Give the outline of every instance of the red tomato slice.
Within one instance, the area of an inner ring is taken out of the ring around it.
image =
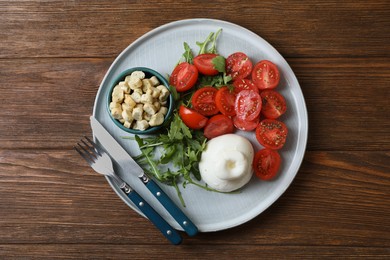
[[[252,121],[243,120],[236,116],[236,117],[233,118],[233,123],[236,128],[245,131],[250,131],[254,130],[258,126],[260,119],[259,117],[258,117]]]
[[[208,120],[208,118],[193,110],[181,105],[179,109],[179,114],[185,125],[192,129],[199,129],[203,128],[206,124]]]
[[[194,86],[197,81],[198,77],[198,72],[197,68],[193,65],[186,62],[183,62],[178,65],[175,68],[172,73],[170,77],[170,84],[175,87],[178,92],[182,92],[186,91],[190,89]]]
[[[236,116],[243,120],[250,121],[251,121],[255,119],[259,116],[261,109],[262,104],[261,97],[259,93],[251,90],[243,90],[238,93],[235,104]]]
[[[192,105],[194,109],[200,113],[205,116],[209,116],[217,114],[219,111],[216,105],[215,101],[215,97],[218,90],[216,88],[210,87],[204,87],[199,89],[193,94],[192,101]]]
[[[253,168],[256,176],[262,180],[270,180],[274,178],[277,174],[280,167],[281,162],[281,158],[278,152],[274,150],[269,149],[264,149],[260,150],[255,154],[253,162]]]
[[[263,119],[259,124],[256,129],[256,138],[262,146],[272,149],[277,150],[283,147],[285,143],[288,132],[288,130],[286,126],[283,122],[277,120],[271,119]]]
[[[221,88],[220,88],[217,93],[215,99],[217,108],[218,108],[221,113],[227,116],[233,116],[236,114],[235,110],[235,106],[236,94],[228,89],[229,88],[225,86]]]
[[[252,63],[247,55],[241,52],[236,52],[227,57],[226,62],[226,74],[231,76],[233,81],[234,80],[238,78],[245,78],[250,75],[253,66]]]
[[[258,88],[256,86],[251,80],[247,79],[239,79],[241,78],[237,79],[233,82],[234,90],[237,93],[243,90],[254,90],[252,91],[258,92]]]
[[[262,106],[261,113],[267,118],[271,119],[275,119],[279,117],[286,112],[287,108],[286,106],[286,102],[283,96],[277,92],[273,90],[265,90],[260,93],[260,94],[262,98]]]
[[[219,55],[215,54],[207,53],[205,54],[201,54],[195,57],[193,61],[194,64],[200,73],[204,75],[208,75],[211,76],[216,75],[218,74],[218,70],[215,69],[212,60]]]
[[[228,117],[224,115],[220,114],[218,114],[210,118],[206,125],[204,129],[204,136],[209,139],[219,136],[224,134],[233,133],[234,130],[234,126],[232,120]]]
[[[276,88],[279,82],[280,78],[279,70],[275,64],[267,60],[262,60],[255,65],[253,70],[252,73],[252,80],[258,88],[262,90],[265,89],[271,89]]]

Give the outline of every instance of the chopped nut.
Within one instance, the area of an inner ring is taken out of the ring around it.
[[[112,94],[112,101],[117,103],[121,103],[123,101],[124,97],[124,93],[122,89],[121,89],[119,85],[118,85],[114,87]]]
[[[123,110],[122,113],[122,118],[126,121],[130,123],[134,120],[133,119],[132,112],[127,110]]]
[[[142,104],[138,104],[134,109],[133,107],[132,116],[135,120],[142,120],[143,118],[143,106]]]
[[[137,92],[133,92],[131,95],[131,97],[133,100],[134,101],[137,103],[140,103],[141,101],[141,95]]]
[[[169,92],[167,88],[163,85],[159,85],[158,87],[157,85],[157,90],[158,88],[161,92],[159,96],[159,100],[162,101],[168,100],[167,99],[169,95]]]
[[[158,79],[156,76],[152,76],[150,79],[151,83],[152,81],[153,86],[156,86],[160,84],[159,80]]]
[[[153,97],[149,94],[143,94],[141,97],[141,103],[145,103],[143,104],[149,103],[153,103]]]
[[[164,115],[161,113],[157,113],[153,115],[152,116],[149,122],[150,126],[154,126],[161,125],[164,121]]]
[[[153,105],[156,109],[156,111],[160,110],[161,106],[160,102],[156,101],[152,103],[154,104]]]
[[[129,128],[131,127],[131,122],[126,121],[123,123],[124,127]]]
[[[125,94],[124,103],[128,104],[131,109],[135,107],[136,106],[136,102],[132,99],[131,95],[127,94]]]
[[[149,126],[149,123],[145,120],[139,120],[138,122],[137,120],[133,127],[134,129],[144,131],[142,130],[146,130]]]
[[[163,106],[161,106],[161,107],[158,112],[159,113],[163,113],[161,114],[166,115],[168,111],[168,108]]]
[[[150,115],[152,115],[156,113],[157,112],[157,108],[152,104],[150,103],[146,103],[143,108],[146,113]]]
[[[129,94],[130,92],[130,88],[127,83],[128,82],[122,81],[120,82],[118,83],[120,84],[118,84],[125,94]]]
[[[145,78],[145,73],[142,71],[135,71],[131,73],[130,77],[134,78],[138,78],[142,80],[143,79]]]
[[[145,94],[149,88],[150,90],[153,86],[153,85],[150,79],[143,79],[142,82],[142,89]]]
[[[134,78],[132,76],[128,82],[129,87],[134,90],[135,89],[141,88],[142,87],[142,83],[141,79],[137,78]]]

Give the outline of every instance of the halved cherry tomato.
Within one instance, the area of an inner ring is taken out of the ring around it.
[[[206,125],[204,129],[204,136],[209,139],[219,136],[224,134],[233,133],[234,130],[234,126],[232,120],[228,117],[224,115],[220,114],[218,114],[210,118]]]
[[[271,119],[275,119],[279,117],[286,112],[287,107],[286,106],[286,102],[283,96],[277,92],[273,90],[265,90],[260,93],[260,94],[262,98],[262,106],[261,113],[267,118]]]
[[[198,77],[198,72],[197,68],[193,65],[186,62],[181,62],[183,63],[178,64],[173,71],[170,77],[170,84],[175,87],[178,92],[182,92],[186,91],[190,89],[194,86],[197,81]]]
[[[254,130],[258,126],[260,119],[260,117],[256,117],[255,119],[251,121],[241,119],[237,116],[233,118],[233,123],[236,128],[245,131],[250,131]]]
[[[242,90],[252,90],[256,92],[258,92],[258,88],[256,86],[251,80],[247,79],[243,79],[239,78],[240,79],[237,79],[233,82],[234,90],[237,93],[241,91]]]
[[[192,101],[192,105],[194,109],[200,113],[205,116],[209,116],[217,114],[219,111],[216,105],[215,101],[215,97],[218,90],[216,88],[210,87],[204,87],[199,89],[193,94]]]
[[[276,150],[281,148],[284,146],[288,132],[288,130],[286,126],[283,122],[277,120],[271,119],[263,119],[259,124],[256,129],[256,138],[262,146],[272,149]]]
[[[217,108],[218,108],[221,113],[227,116],[233,116],[236,114],[235,110],[235,106],[236,94],[228,89],[229,88],[225,86],[221,88],[220,88],[217,93],[215,99]]]
[[[281,158],[278,152],[277,151],[265,148],[265,149],[260,150],[255,154],[253,162],[253,168],[256,176],[262,180],[270,180],[274,178],[277,174],[280,167],[281,162]]]
[[[234,80],[238,78],[245,78],[250,75],[253,66],[251,61],[247,55],[241,52],[236,52],[227,57],[226,62],[226,74],[231,76],[233,81]]]
[[[279,70],[275,64],[267,60],[262,60],[255,65],[253,70],[252,73],[252,80],[255,84],[260,90],[267,89],[272,89],[276,87],[278,85],[280,78]]]
[[[179,109],[179,114],[181,119],[182,119],[186,126],[187,126],[192,129],[199,129],[203,128],[206,124],[208,120],[208,118],[193,110],[182,105],[181,105]]]
[[[193,61],[194,64],[200,73],[204,75],[207,75],[211,76],[216,75],[218,74],[218,70],[215,69],[212,60],[219,55],[216,54],[208,53],[204,54],[201,54],[195,57]]]
[[[236,116],[243,120],[251,121],[258,117],[260,113],[262,104],[261,97],[259,93],[251,90],[242,90],[242,91],[238,93],[235,104]]]

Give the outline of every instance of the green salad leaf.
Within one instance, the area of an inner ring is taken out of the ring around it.
[[[222,30],[223,29],[219,29],[216,33],[211,32],[205,40],[204,42],[196,42],[200,49],[198,55],[201,54],[209,53],[218,54],[217,49],[216,42],[217,44],[217,39]],[[207,50],[207,46],[211,43],[211,47],[208,49]]]
[[[205,150],[207,140],[200,131],[194,131],[188,128],[181,119],[177,112],[175,113],[167,132],[154,137],[148,137],[142,138],[136,135],[135,138],[142,153],[135,158],[138,164],[144,169],[146,173],[152,176],[162,183],[174,186],[184,207],[185,204],[178,185],[181,181],[184,188],[188,184],[193,184],[204,189],[211,191],[216,191],[195,181],[201,181],[201,178],[198,166],[201,157],[201,153]],[[175,170],[169,169],[163,170],[162,166],[170,163],[176,168]]]

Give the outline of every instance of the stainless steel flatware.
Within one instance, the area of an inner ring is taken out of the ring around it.
[[[90,117],[93,133],[98,140],[106,150],[112,157],[121,161],[125,161],[131,165],[129,168],[129,172],[136,175],[149,190],[154,196],[164,207],[189,236],[193,236],[198,233],[198,228],[194,224],[173,201],[169,197],[157,184],[154,180],[150,178],[145,174],[143,170],[125,150],[121,146],[107,130],[92,116]]]
[[[181,244],[182,239],[179,233],[172,227],[128,184],[121,179],[115,172],[113,168],[113,164],[110,156],[95,143],[87,137],[83,139],[74,147],[76,150],[87,162],[95,171],[101,174],[108,176],[113,179],[116,184],[127,196],[141,211],[161,232],[172,244]]]

